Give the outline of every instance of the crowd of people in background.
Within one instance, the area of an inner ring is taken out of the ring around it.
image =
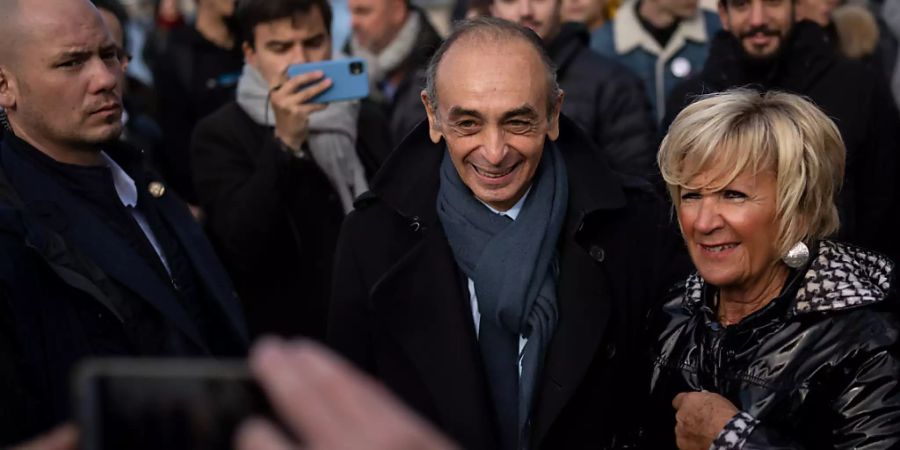
[[[543,39],[566,97],[562,112],[585,129],[614,171],[657,182],[655,159],[657,145],[673,117],[697,95],[750,85],[795,92],[811,98],[838,122],[851,153],[842,201],[842,238],[897,255],[890,236],[895,186],[891,185],[894,152],[894,120],[889,102],[900,103],[900,71],[896,70],[900,8],[888,1],[789,0],[756,6],[754,1],[641,0],[545,1],[538,0],[471,2],[351,0],[332,3],[325,31],[330,44],[316,60],[356,56],[367,59],[371,94],[361,105],[354,135],[367,178],[371,179],[382,160],[425,115],[418,95],[425,81],[424,66],[455,18],[491,15],[531,27]],[[195,154],[205,155],[202,137],[193,151],[190,138],[199,121],[235,99],[245,62],[248,29],[240,25],[233,0],[98,0],[98,6],[113,14],[129,59],[126,104],[129,112],[127,138],[151,154],[155,167],[209,230],[217,247],[235,246],[240,226],[224,232],[215,204],[229,204],[230,216],[243,217],[241,195],[203,180],[218,170],[194,159]],[[747,44],[743,50],[735,43],[759,29],[772,39],[770,44]],[[239,254],[226,259],[226,265],[239,267],[254,260]],[[328,268],[328,260],[318,256],[311,259]],[[239,245],[267,247],[250,242]],[[307,62],[305,56],[290,62]]]
[[[697,210],[713,180],[694,178],[714,165],[733,184],[750,166],[727,169],[750,141],[770,147],[789,122],[801,156],[780,155],[787,143],[755,157],[778,176],[767,189],[781,189],[788,175],[824,185],[825,193],[804,192],[796,222],[779,228],[818,229],[811,221],[834,221],[833,227],[807,234],[807,256],[865,260],[889,274],[900,247],[900,0],[93,0],[100,23],[76,0],[0,0],[8,16],[0,19],[0,169],[0,445],[13,444],[43,433],[69,417],[68,373],[79,359],[102,355],[246,356],[250,342],[265,335],[319,339],[380,382],[444,435],[466,448],[616,448],[645,442],[642,405],[670,401],[687,385],[705,386],[703,380],[683,380],[668,370],[712,343],[683,341],[703,334],[702,309],[690,311],[659,328],[677,349],[646,335],[648,313],[674,297],[669,289],[681,280],[682,297],[726,304],[729,292],[703,271],[704,256],[690,252]],[[654,435],[651,446],[690,448],[710,437],[719,450],[781,444],[832,445],[832,440],[781,439],[758,422],[769,413],[714,399],[722,414],[715,426],[743,437],[738,442],[683,427],[667,440]],[[312,103],[333,81],[316,72],[288,77],[289,65],[362,57],[368,70],[369,96],[356,102]],[[797,268],[832,273],[810,261],[783,268],[777,256],[764,264],[781,278],[770,297],[801,298]],[[697,154],[672,155],[728,128],[747,134],[712,142],[732,159],[691,163]],[[38,75],[38,58],[53,59],[73,35],[88,49],[52,66],[60,78]],[[715,95],[736,90],[739,113],[703,116],[695,101],[716,109]],[[652,383],[624,367],[639,367],[648,347],[658,352]],[[856,287],[873,311],[893,289]],[[896,324],[879,311],[858,319],[896,333]],[[870,441],[900,445],[900,437],[876,426]],[[897,343],[887,342],[895,359],[872,359],[897,377]],[[681,398],[674,409],[688,416],[697,397]],[[895,379],[884,395],[887,410],[900,395]],[[68,102],[90,111],[82,118],[66,114]],[[451,446],[429,428],[424,430],[435,447]],[[841,154],[839,163],[811,150],[820,148]],[[822,213],[833,192],[835,218]],[[795,94],[807,100],[766,95],[770,90]],[[97,100],[72,100],[79,88]],[[673,428],[675,415],[652,424]],[[521,148],[520,159],[498,149]],[[781,209],[767,220],[787,221]],[[705,280],[687,278],[694,266]],[[834,179],[812,180],[822,170]]]

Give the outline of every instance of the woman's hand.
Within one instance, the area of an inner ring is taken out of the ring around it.
[[[730,419],[736,415],[739,411],[730,401],[718,394],[704,391],[700,392],[687,392],[678,394],[673,400],[672,404],[676,411],[676,422],[675,433],[677,446],[681,450],[707,450]]]

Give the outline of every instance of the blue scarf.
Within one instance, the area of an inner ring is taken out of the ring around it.
[[[556,248],[565,217],[568,198],[568,188],[565,164],[558,148],[548,140],[528,196],[516,221],[492,212],[476,199],[460,178],[447,153],[442,160],[437,207],[438,215],[457,263],[469,279],[473,280],[480,314],[479,343],[499,421],[503,447],[509,449],[527,447],[528,434],[525,425],[530,415],[533,395],[546,350],[555,330],[558,318],[556,283],[557,277]],[[523,350],[520,377],[518,369],[518,343],[520,335],[529,339]]]

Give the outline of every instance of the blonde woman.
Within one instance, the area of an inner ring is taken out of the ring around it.
[[[653,348],[652,395],[654,406],[647,435],[654,442],[646,448],[715,449],[884,449],[900,447],[900,400],[897,307],[892,287],[894,263],[876,253],[828,240],[839,226],[834,199],[843,178],[845,149],[834,123],[809,101],[790,94],[741,90],[710,96],[688,106],[674,121],[657,158],[670,193],[685,242],[696,269],[651,325],[658,338]]]

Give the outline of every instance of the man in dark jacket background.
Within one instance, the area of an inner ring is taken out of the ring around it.
[[[199,199],[208,216],[208,227],[218,249],[235,282],[246,311],[251,334],[272,333],[323,337],[333,255],[340,225],[354,198],[368,190],[368,175],[374,173],[389,143],[358,132],[358,122],[368,122],[367,127],[384,128],[377,115],[361,115],[359,102],[339,102],[328,105],[309,102],[311,98],[329,88],[331,81],[314,72],[286,79],[287,66],[331,59],[331,10],[326,0],[243,0],[237,12],[246,40],[243,45],[246,62],[237,90],[237,97],[198,124],[192,143],[193,170]]]
[[[409,0],[348,0],[351,17],[352,34],[346,48],[346,53],[367,59],[371,86],[369,100],[382,109],[384,115],[389,118],[389,126],[392,147],[397,145],[412,128],[426,117],[419,98],[419,92],[424,82],[424,68],[434,51],[441,44],[441,38],[423,11],[410,5]]]
[[[838,56],[827,32],[817,24],[808,21],[794,22],[794,0],[720,0],[719,13],[724,29],[713,40],[705,67],[700,75],[681,84],[674,90],[667,107],[666,127],[683,108],[699,95],[747,85],[763,90],[781,90],[807,96],[835,120],[847,148],[846,168],[838,202],[841,224],[839,238],[896,257],[900,256],[900,239],[896,235],[895,206],[900,198],[897,187],[900,133],[900,118],[886,82],[881,75],[858,61],[844,59]]]
[[[193,129],[200,120],[233,99],[243,63],[243,59],[234,19],[236,0],[196,0],[197,8],[194,22],[178,26],[170,32],[160,55],[153,59],[154,86],[158,101],[158,114],[163,140],[156,158],[159,169],[178,194],[192,205],[197,205],[198,201],[191,177],[189,146]]]
[[[643,177],[651,177],[654,172],[657,140],[656,125],[640,79],[624,66],[612,59],[595,53],[588,46],[590,35],[582,24],[561,22],[561,0],[495,0],[491,6],[492,15],[530,28],[541,37],[551,58],[557,67],[557,79],[566,96],[562,112],[581,126],[601,151],[605,152],[607,159],[614,170]]]
[[[578,126],[559,114],[563,99],[539,37],[523,27],[493,17],[463,23],[436,53],[422,98],[429,115],[394,151],[342,229],[335,268],[328,337],[331,345],[379,380],[466,449],[595,448],[629,443],[642,407],[642,322],[651,303],[661,298],[677,275],[685,273],[683,249],[674,231],[666,225],[668,212],[644,181],[617,177]]]
[[[143,168],[141,154],[116,142],[122,130],[122,65],[119,51],[97,10],[86,0],[2,0],[0,8],[0,103],[9,118],[0,149],[0,422],[0,445],[6,445],[39,432],[69,417],[69,374],[74,365],[88,356],[239,356],[245,352],[247,338],[241,310],[226,274],[187,209],[156,176]]]

